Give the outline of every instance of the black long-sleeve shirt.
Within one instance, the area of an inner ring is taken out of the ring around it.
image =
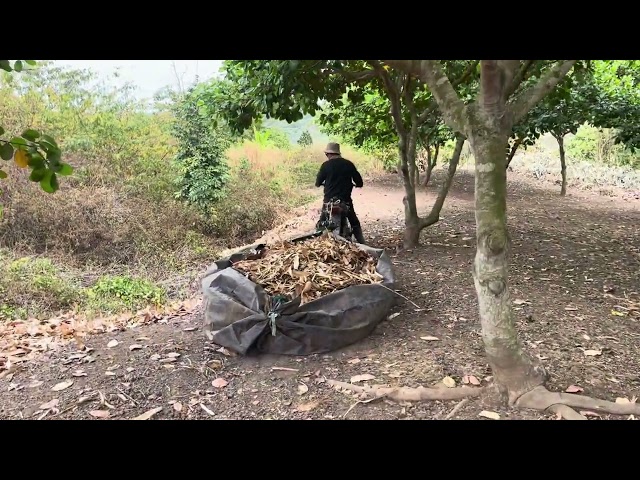
[[[324,182],[324,202],[328,202],[332,198],[338,198],[344,201],[352,202],[351,195],[354,185],[360,189],[363,185],[363,179],[354,164],[350,161],[341,157],[335,157],[324,162],[321,166],[316,179],[316,187],[320,187]]]

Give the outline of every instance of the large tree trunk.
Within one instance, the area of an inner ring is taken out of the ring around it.
[[[555,136],[559,146],[559,152],[560,156],[561,170],[562,182],[560,195],[565,197],[566,193],[567,180],[566,173],[566,164],[565,157],[564,140],[564,136]]]
[[[488,128],[476,127],[474,136],[470,138],[475,158],[475,199],[477,247],[473,273],[478,299],[483,341],[488,360],[493,371],[496,383],[508,396],[510,402],[514,402],[520,395],[543,383],[545,379],[543,371],[538,371],[532,360],[523,350],[518,339],[508,286],[508,235],[506,221],[506,181],[505,156],[508,134],[500,132],[491,132]]]

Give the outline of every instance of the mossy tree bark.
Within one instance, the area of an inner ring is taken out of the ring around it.
[[[508,138],[514,122],[518,121],[539,101],[556,86],[572,67],[575,61],[561,61],[544,75],[534,87],[524,91],[507,107],[510,97],[517,89],[516,81],[523,81],[518,76],[520,61],[481,60],[481,76],[479,97],[472,104],[466,105],[461,101],[438,61],[427,60],[401,61],[384,61],[394,67],[420,76],[430,88],[447,123],[456,131],[466,135],[470,142],[476,160],[475,197],[477,248],[473,273],[479,305],[479,313],[485,350],[494,375],[496,384],[512,404],[524,394],[543,384],[546,378],[545,370],[525,353],[518,339],[508,287],[508,251],[509,241],[506,218],[506,178]]]

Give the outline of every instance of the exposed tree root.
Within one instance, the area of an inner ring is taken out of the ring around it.
[[[514,405],[521,408],[526,408],[538,410],[546,410],[557,405],[562,405],[573,408],[617,415],[640,415],[640,405],[633,403],[620,404],[612,402],[574,394],[551,392],[542,386],[539,386],[521,396]]]
[[[358,393],[362,393],[371,398],[380,398],[385,397],[395,401],[411,401],[460,400],[466,398],[479,396],[484,390],[484,388],[473,387],[447,388],[430,388],[420,387],[416,388],[400,387],[370,386],[359,386],[344,382],[332,380],[326,380],[329,385],[335,386]]]
[[[521,396],[515,403],[516,407],[557,413],[563,418],[569,420],[587,420],[585,416],[575,411],[574,408],[591,411],[619,415],[640,415],[640,405],[635,403],[621,404],[574,394],[551,392],[543,386],[539,386]],[[486,387],[432,388],[419,387],[415,388],[403,387],[390,387],[378,385],[366,386],[360,386],[345,382],[333,380],[326,380],[329,385],[361,394],[363,398],[357,403],[364,403],[384,397],[399,402],[435,401],[462,400],[479,396],[486,391]],[[462,401],[447,417],[453,416],[462,404]]]

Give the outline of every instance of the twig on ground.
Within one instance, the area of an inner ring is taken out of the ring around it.
[[[424,307],[421,307],[411,300],[405,296],[394,290],[382,284],[377,284],[379,285],[394,293],[395,294],[404,299],[419,309],[421,309]]]
[[[446,415],[445,419],[451,419],[461,408],[461,407],[467,403],[469,399],[468,398],[464,398]]]
[[[375,397],[367,400],[359,400],[349,407],[349,409],[343,414],[342,418],[345,419],[348,414],[351,410],[359,404],[366,404],[379,399],[383,397]]]

